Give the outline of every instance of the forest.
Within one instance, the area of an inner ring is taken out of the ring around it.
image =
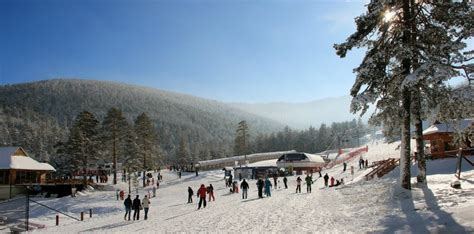
[[[281,124],[229,107],[222,103],[164,91],[109,82],[78,80],[49,80],[24,84],[0,86],[0,144],[7,146],[20,146],[26,149],[31,156],[41,161],[48,162],[67,171],[64,165],[69,165],[72,157],[80,158],[77,140],[87,137],[86,130],[78,133],[77,126],[86,112],[88,117],[93,119],[92,127],[94,146],[86,149],[96,149],[89,152],[91,161],[99,159],[110,161],[115,157],[119,162],[123,162],[133,154],[139,154],[139,150],[132,152],[123,149],[131,149],[130,145],[138,145],[137,119],[145,114],[151,131],[150,146],[150,159],[156,164],[148,164],[148,168],[160,164],[183,164],[197,161],[231,156],[235,154],[277,151],[294,149],[300,151],[313,153],[340,147],[352,147],[362,143],[357,140],[369,131],[366,125],[356,120],[313,127],[303,130],[294,130]],[[245,148],[236,153],[235,145],[238,123],[243,120],[248,124],[248,138]],[[111,116],[121,123],[117,126],[111,124]],[[113,134],[118,141],[110,141]],[[76,151],[70,147],[73,141],[75,145]]]

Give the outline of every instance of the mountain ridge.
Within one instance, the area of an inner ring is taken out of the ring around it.
[[[202,149],[210,149],[219,153],[220,157],[232,154],[232,146],[237,122],[246,119],[254,136],[260,133],[268,133],[281,130],[284,126],[274,121],[239,110],[219,101],[201,98],[189,95],[140,86],[108,81],[83,80],[79,79],[53,79],[17,84],[0,85],[0,92],[0,117],[0,128],[12,136],[6,136],[0,139],[5,144],[17,143],[12,141],[22,136],[13,136],[14,132],[20,132],[15,126],[24,126],[28,134],[37,137],[41,137],[41,122],[50,122],[54,126],[59,125],[63,134],[72,124],[76,115],[83,110],[91,111],[100,121],[111,107],[120,108],[130,123],[142,112],[146,112],[154,122],[159,134],[160,144],[163,149],[170,156],[174,155],[180,139],[184,134],[189,141],[190,152],[196,152]],[[27,144],[26,140],[18,143]],[[39,116],[34,118],[30,116]]]

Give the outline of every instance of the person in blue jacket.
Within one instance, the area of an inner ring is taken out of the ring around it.
[[[267,177],[265,181],[265,194],[267,197],[271,197],[271,189],[272,185],[268,177]]]

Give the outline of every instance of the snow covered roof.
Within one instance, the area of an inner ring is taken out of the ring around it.
[[[323,162],[325,162],[321,156],[307,153],[304,153],[311,162],[325,163]]]
[[[302,153],[298,152],[296,153],[292,153],[284,154],[277,160],[279,161],[283,161],[288,160],[292,161],[296,160],[301,161],[301,160],[318,163],[325,163],[324,159],[321,156],[307,153]]]
[[[17,169],[24,170],[47,171],[55,171],[54,167],[47,163],[41,163],[27,156],[25,151],[20,147],[0,147],[0,169]]]
[[[257,153],[253,154],[236,156],[224,158],[215,159],[202,161],[198,161],[199,166],[204,166],[222,163],[244,160],[246,156],[248,160],[257,158],[272,157],[277,158],[282,154],[295,152],[297,151],[292,150],[290,151],[279,151],[275,152]]]
[[[474,123],[473,119],[463,119],[465,120],[456,121],[448,123],[440,123],[431,125],[431,126],[423,131],[423,135],[428,135],[438,133],[450,133],[458,131],[463,131]]]

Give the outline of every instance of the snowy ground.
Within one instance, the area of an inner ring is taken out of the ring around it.
[[[68,233],[89,232],[99,233],[164,232],[335,232],[355,232],[419,233],[434,232],[465,233],[474,232],[474,169],[465,164],[461,189],[454,189],[449,186],[455,167],[455,161],[451,159],[428,162],[428,188],[414,187],[410,193],[397,188],[398,168],[383,178],[364,182],[363,177],[370,169],[358,170],[358,158],[348,163],[356,168],[355,175],[351,177],[349,168],[344,174],[340,165],[323,172],[338,179],[344,178],[346,185],[334,188],[325,188],[322,178],[313,183],[313,193],[306,193],[306,188],[302,185],[302,194],[295,194],[296,177],[289,177],[289,189],[279,188],[272,190],[272,197],[258,200],[255,181],[250,181],[249,199],[241,200],[241,194],[230,194],[224,183],[222,171],[201,172],[197,178],[194,174],[184,174],[180,180],[173,172],[163,171],[164,181],[158,190],[158,196],[151,199],[151,206],[148,221],[123,221],[123,202],[116,200],[115,191],[94,191],[74,198],[40,199],[43,203],[78,217],[81,211],[86,211],[90,208],[96,213],[92,219],[87,217],[83,223],[60,215],[60,226],[54,226],[56,212],[47,210],[37,205],[32,205],[31,216],[34,222],[46,224],[47,228],[39,231]],[[196,196],[193,204],[187,204],[187,187],[191,186],[196,192],[199,184],[214,184],[216,201],[210,202],[205,209],[197,210]],[[369,146],[369,153],[365,155],[370,162],[390,157],[398,157],[397,144],[386,144],[379,142]],[[140,188],[139,193],[141,197],[147,193]],[[411,172],[416,177],[416,165]],[[127,189],[127,184],[121,184],[122,188]]]

